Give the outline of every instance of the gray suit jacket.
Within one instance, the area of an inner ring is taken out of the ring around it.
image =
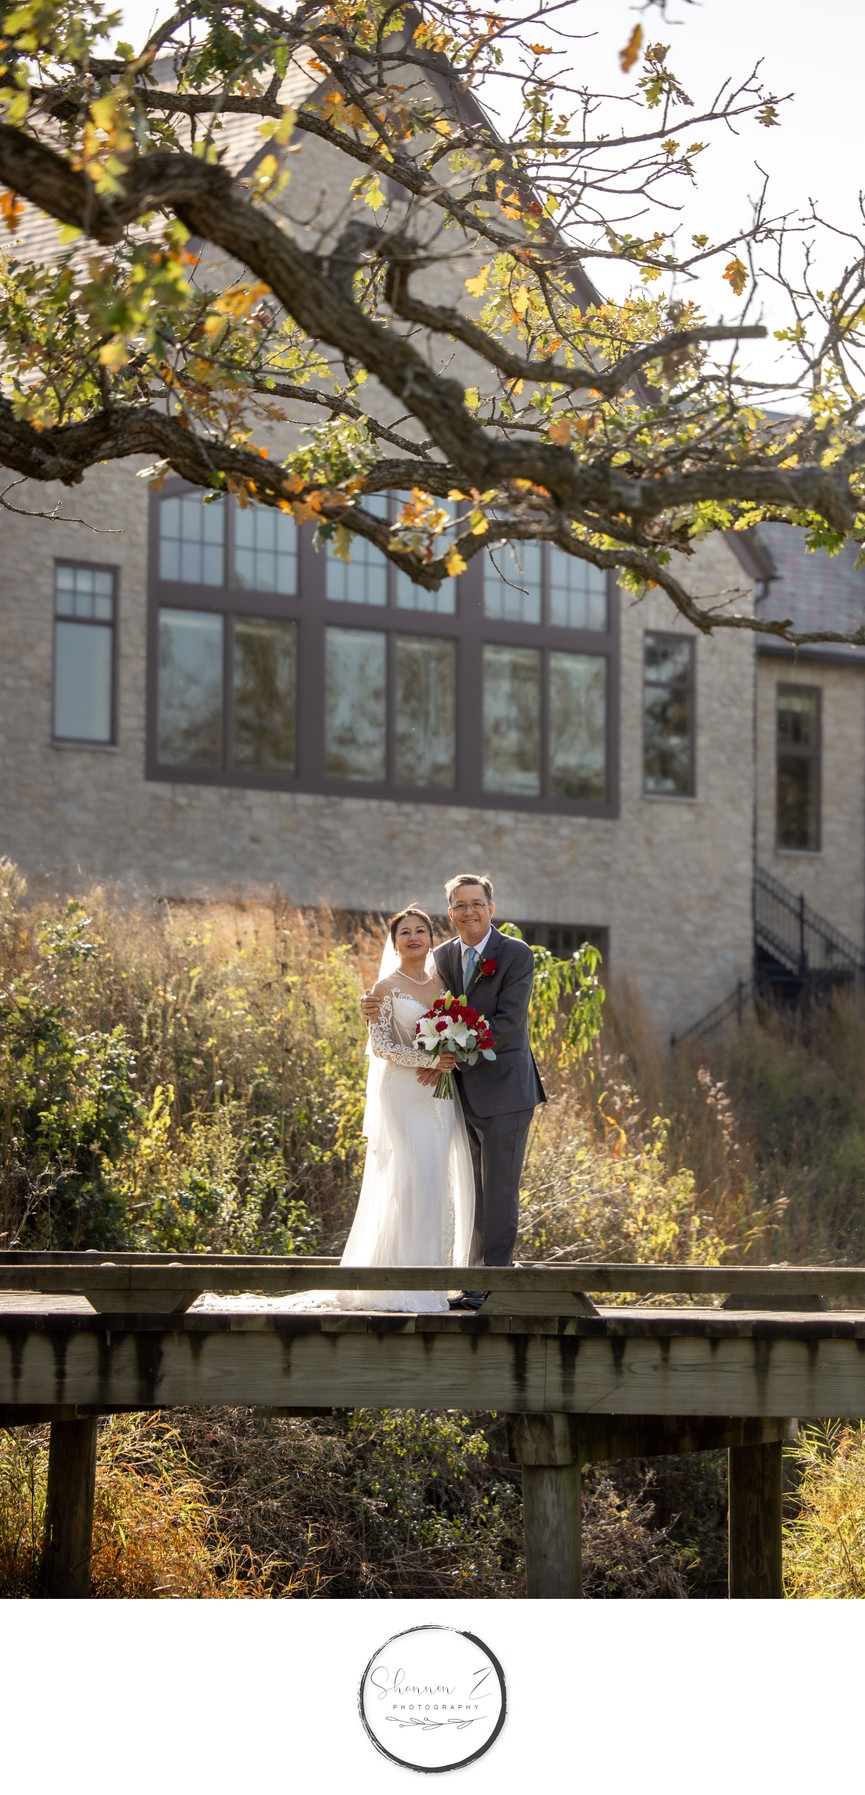
[[[496,960],[496,972],[488,977],[476,977],[466,994],[469,1002],[488,1020],[493,1036],[496,1061],[478,1060],[474,1066],[460,1070],[456,1086],[464,1093],[467,1107],[480,1117],[528,1110],[547,1099],[529,1045],[528,1012],[533,980],[533,961],[530,948],[522,941],[503,935],[493,927],[483,958]],[[438,972],[455,997],[463,995],[462,945],[458,937],[434,949]]]

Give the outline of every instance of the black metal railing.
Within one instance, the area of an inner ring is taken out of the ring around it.
[[[803,980],[817,975],[865,980],[865,955],[861,946],[845,935],[809,905],[803,894],[796,894],[771,874],[759,867],[755,869],[754,898],[754,950],[762,949],[790,973]]]
[[[740,1025],[755,1000],[767,997],[796,1002],[805,996],[840,984],[865,986],[865,950],[807,904],[804,894],[796,894],[765,869],[755,868],[754,893],[754,944],[755,976],[750,981],[739,981],[733,991],[687,1029],[671,1037],[671,1045],[703,1039],[733,1017]]]
[[[739,1025],[750,1012],[755,994],[755,979],[747,981],[739,980],[733,991],[687,1029],[670,1037],[671,1046],[675,1047],[685,1041],[701,1039],[713,1032],[725,1022],[734,1017]]]

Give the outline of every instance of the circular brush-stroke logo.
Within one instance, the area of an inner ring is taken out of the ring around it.
[[[424,1772],[441,1772],[463,1766],[486,1753],[500,1731],[507,1713],[504,1674],[492,1651],[474,1635],[443,1626],[423,1625],[394,1636],[375,1653],[364,1671],[360,1686],[359,1703],[362,1721],[375,1746],[393,1762]]]

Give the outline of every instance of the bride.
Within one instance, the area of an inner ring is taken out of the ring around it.
[[[436,1099],[432,1093],[439,1071],[453,1070],[453,1056],[443,1054],[433,1071],[430,1056],[416,1045],[416,1022],[447,989],[437,972],[432,954],[433,925],[426,913],[413,904],[391,918],[374,995],[382,999],[377,1020],[369,1025],[367,1093],[363,1127],[368,1149],[356,1212],[341,1262],[345,1266],[463,1266],[469,1263],[474,1217],[475,1187],[468,1139],[460,1100]],[[278,1311],[391,1310],[424,1313],[448,1311],[447,1292],[344,1290],[316,1290],[291,1296],[256,1299],[256,1306]],[[210,1293],[195,1306],[232,1306],[238,1298],[219,1298]]]
[[[447,989],[436,970],[432,954],[433,924],[425,912],[413,905],[391,917],[380,973],[372,994],[382,999],[378,1019],[370,1024],[368,1081],[363,1131],[367,1139],[366,1161],[357,1209],[341,1263],[345,1265],[467,1265],[472,1235],[475,1197],[471,1157],[461,1104],[432,1096],[437,1072],[453,1069],[453,1056],[442,1056],[432,1076],[430,1056],[416,1045],[416,1022]],[[431,1312],[448,1309],[446,1292],[341,1292],[334,1306]],[[430,1083],[417,1077],[425,1069]]]

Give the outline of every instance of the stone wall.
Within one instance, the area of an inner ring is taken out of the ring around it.
[[[27,875],[72,887],[94,880],[123,880],[146,892],[179,895],[230,895],[279,889],[292,902],[379,911],[414,898],[440,910],[442,878],[462,866],[487,868],[496,880],[500,916],[608,927],[612,979],[638,993],[660,1035],[687,1026],[750,972],[753,799],[754,648],[750,634],[733,632],[697,641],[697,789],[694,798],[647,798],[642,795],[642,648],[645,629],[688,631],[665,598],[654,593],[637,605],[622,595],[621,740],[620,811],[615,820],[379,801],[144,781],[147,486],[128,465],[96,470],[73,494],[45,488],[26,502],[47,512],[61,498],[63,518],[82,518],[85,523],[4,517],[4,551],[0,573],[0,744],[4,774],[0,799],[0,847]],[[63,747],[51,744],[53,564],[55,557],[113,563],[119,568],[119,739],[115,748]],[[704,544],[687,574],[694,587],[707,596],[743,586],[741,570],[724,540]],[[840,925],[852,929],[852,914],[839,908]],[[861,816],[861,715],[858,742]]]

